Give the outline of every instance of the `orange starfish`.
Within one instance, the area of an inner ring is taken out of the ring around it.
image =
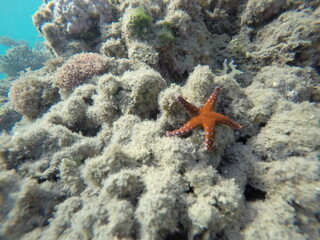
[[[211,151],[213,147],[213,144],[216,133],[216,125],[223,124],[241,130],[242,126],[234,122],[227,117],[221,114],[217,113],[213,111],[216,103],[218,94],[220,90],[220,87],[216,87],[211,95],[203,107],[199,109],[197,107],[190,103],[180,96],[177,99],[182,106],[194,117],[190,120],[180,128],[174,131],[167,131],[165,136],[172,136],[181,135],[187,133],[191,131],[196,127],[202,125],[205,131],[205,139],[204,143],[206,151]]]

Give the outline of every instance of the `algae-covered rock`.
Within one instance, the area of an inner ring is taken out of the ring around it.
[[[6,108],[13,111],[2,110],[1,119],[9,119],[15,108],[23,117],[14,120],[0,136],[0,239],[151,239],[245,239],[319,239],[319,163],[320,115],[316,89],[319,85],[318,56],[318,0],[306,1],[250,1],[222,0],[214,1],[174,0],[134,1],[79,0],[73,1],[51,0],[44,3],[32,18],[46,45],[57,56],[42,69],[21,74],[13,83],[9,99],[2,93]],[[204,130],[200,126],[184,136],[167,137],[166,132],[180,127],[192,118],[176,99],[181,96],[197,107],[202,107],[217,86],[221,88],[214,111],[224,115],[242,125],[242,129],[235,131],[227,126],[217,126],[212,152],[206,151],[203,144]]]
[[[24,233],[28,232],[36,226],[42,227],[46,225],[53,211],[56,204],[63,200],[63,196],[52,184],[48,184],[38,185],[35,180],[24,180],[21,185],[21,189],[15,200],[12,208],[10,212],[7,216],[5,223],[1,228],[2,232],[4,236],[10,236],[11,239],[18,238],[22,237]]]
[[[13,108],[22,115],[31,118],[35,118],[47,111],[51,105],[59,100],[59,96],[56,88],[53,87],[50,82],[52,81],[51,77],[48,77],[44,74],[34,75],[26,73],[21,76],[16,80],[12,84],[9,95]]]
[[[319,139],[320,135],[320,131],[319,118],[320,114],[319,109],[315,108],[311,103],[304,102],[297,104],[281,104],[266,125],[256,137],[250,139],[249,144],[257,154],[265,159],[265,160],[270,161],[282,159],[292,156],[305,156],[310,153],[316,151],[319,147],[319,142],[313,140],[315,139]]]
[[[129,14],[130,22],[129,21],[129,26],[134,32],[134,33],[140,37],[141,37],[151,31],[151,18],[146,12],[145,8],[141,5],[140,6],[131,10]]]

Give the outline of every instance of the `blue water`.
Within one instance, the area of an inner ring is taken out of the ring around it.
[[[42,41],[42,39],[37,31],[33,25],[32,20],[32,16],[37,10],[42,3],[42,0],[0,0],[0,37],[5,35],[15,40],[24,40],[29,42],[32,44],[36,43],[36,41]],[[0,55],[5,54],[5,52],[8,48],[4,47],[0,44]],[[0,80],[6,76],[0,72]]]

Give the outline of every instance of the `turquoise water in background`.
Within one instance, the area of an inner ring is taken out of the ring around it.
[[[8,36],[15,40],[24,40],[32,44],[43,41],[36,29],[33,25],[32,20],[32,16],[43,2],[42,0],[0,0],[0,36]],[[0,54],[3,55],[8,48],[0,45]],[[0,79],[4,78],[7,76],[1,73],[0,74]]]

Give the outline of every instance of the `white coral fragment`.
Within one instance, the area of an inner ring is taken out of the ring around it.
[[[233,78],[237,75],[239,75],[243,73],[243,72],[235,68],[238,66],[235,63],[234,65],[234,60],[231,60],[229,64],[228,65],[228,61],[226,58],[223,63],[223,69],[221,70],[215,70],[217,71],[219,75],[227,75],[232,78]]]

